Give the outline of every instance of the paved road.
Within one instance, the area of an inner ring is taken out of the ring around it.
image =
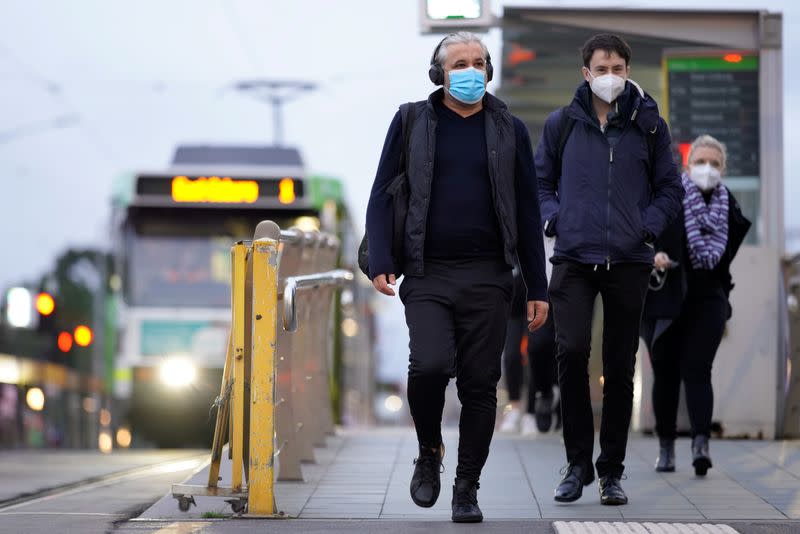
[[[183,450],[179,451],[128,451],[107,455],[86,451],[36,451],[0,453],[0,533],[26,533],[58,534],[106,532],[114,527],[114,523],[140,514],[142,510],[164,495],[171,484],[185,479],[204,463],[207,453]]]

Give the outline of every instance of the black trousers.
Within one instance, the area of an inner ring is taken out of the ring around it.
[[[596,463],[598,476],[622,476],[633,400],[633,380],[641,314],[651,266],[643,264],[617,264],[610,267],[563,262],[554,266],[549,292],[555,322],[558,366],[564,438],[568,463],[590,466],[593,457],[594,425],[590,396],[588,366],[591,342],[591,328],[594,303],[598,293],[602,296],[604,325],[603,332],[603,406],[600,434],[601,451]]]
[[[497,384],[501,375],[501,361],[512,292],[512,273],[503,260],[472,260],[468,261],[426,262],[424,277],[407,277],[400,286],[400,297],[404,304],[410,339],[410,359],[408,383],[408,399],[420,446],[435,448],[441,443],[441,421],[445,398],[445,390],[450,378],[455,377],[462,409],[460,417],[457,477],[477,481],[487,458],[495,423]]]
[[[551,312],[544,325],[537,331],[530,333],[526,330],[528,323],[525,317],[517,318],[513,317],[508,321],[505,349],[503,354],[504,368],[504,375],[510,401],[521,401],[525,371],[520,346],[522,336],[528,335],[527,354],[528,366],[530,371],[527,392],[528,401],[527,406],[527,413],[534,413],[535,399],[537,394],[547,398],[552,398],[553,394],[552,386],[557,382],[555,352],[555,335],[553,315]]]
[[[692,437],[699,435],[709,436],[713,411],[714,399],[711,379],[712,365],[723,335],[728,311],[728,301],[721,287],[713,288],[708,287],[700,289],[690,288],[679,315],[660,337],[656,339],[651,350],[651,359],[654,375],[654,382],[652,394],[658,437],[666,439],[676,439],[676,422],[681,380],[684,384]]]

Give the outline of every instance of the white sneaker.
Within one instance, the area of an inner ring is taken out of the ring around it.
[[[520,422],[521,414],[520,409],[513,408],[506,412],[503,416],[499,429],[500,432],[507,433],[515,433],[518,431]]]
[[[536,424],[536,420],[533,414],[526,413],[522,416],[520,425],[521,429],[520,432],[523,437],[528,437],[533,436],[539,434],[539,432]]]

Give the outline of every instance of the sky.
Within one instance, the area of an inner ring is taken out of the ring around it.
[[[98,0],[0,0],[0,240],[4,250],[0,264],[0,288],[41,276],[67,246],[102,246],[109,241],[110,196],[114,177],[124,172],[165,169],[177,144],[191,142],[265,144],[272,142],[272,120],[269,107],[230,88],[237,81],[256,77],[317,82],[319,88],[285,105],[285,143],[299,147],[310,170],[343,178],[354,219],[362,225],[368,196],[386,129],[399,104],[424,98],[433,88],[426,76],[431,51],[441,36],[419,35],[418,0],[140,0],[133,2]],[[784,152],[800,142],[800,109],[797,105],[800,51],[800,7],[787,0],[762,1],[706,0],[703,8],[753,8],[784,12]],[[502,6],[696,8],[696,1],[558,2],[492,1],[498,15]],[[800,227],[800,211],[788,209],[790,198],[800,199],[799,173],[785,165],[786,225]],[[500,56],[501,34],[497,28],[486,35],[486,42],[494,56]]]

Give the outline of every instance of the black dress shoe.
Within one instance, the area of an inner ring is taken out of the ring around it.
[[[444,445],[442,444],[436,453],[427,447],[420,447],[420,452],[418,458],[414,460],[415,467],[410,486],[410,494],[413,502],[420,507],[432,507],[436,502],[440,493],[441,484],[440,482],[441,464],[444,454]]]
[[[692,443],[693,464],[696,476],[706,476],[708,469],[712,467],[712,464],[709,453],[709,437],[704,435],[698,435],[693,438]]]
[[[628,499],[620,484],[620,477],[610,475],[608,476],[599,477],[599,489],[601,504],[606,505],[623,505],[628,503]]]
[[[469,480],[456,478],[453,488],[452,509],[452,521],[458,523],[473,523],[482,522],[483,516],[477,501],[477,491],[480,483]]]
[[[655,469],[656,472],[675,472],[675,444],[674,440],[666,439],[660,439],[659,455],[656,462]]]
[[[591,466],[587,467],[579,464],[571,464],[567,466],[563,479],[560,482],[554,493],[554,499],[558,502],[573,502],[579,499],[582,495],[583,487],[590,484],[594,479],[594,470]]]

